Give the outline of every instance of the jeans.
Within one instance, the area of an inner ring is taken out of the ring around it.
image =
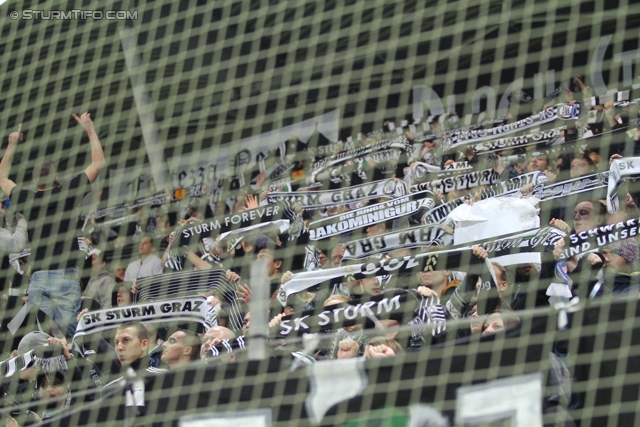
[[[69,268],[67,269],[35,271],[31,276],[28,291],[29,301],[55,321],[60,327],[62,332],[72,337],[75,333],[77,322],[76,318],[79,311],[81,293],[79,281],[79,272],[77,268]]]

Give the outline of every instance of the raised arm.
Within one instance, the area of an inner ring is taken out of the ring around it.
[[[18,142],[22,140],[23,135],[21,132],[21,124],[19,124],[18,131],[10,134],[8,138],[8,145],[6,150],[0,163],[0,187],[7,197],[10,197],[11,191],[17,184],[8,178],[10,172],[11,164]]]
[[[103,149],[99,140],[89,113],[85,112],[79,117],[75,114],[71,114],[81,127],[86,131],[90,141],[91,153],[91,163],[84,171],[91,183],[93,183],[98,176],[105,164],[105,159]]]

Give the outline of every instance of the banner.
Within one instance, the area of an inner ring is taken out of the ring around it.
[[[393,153],[399,154],[413,151],[413,143],[408,140],[404,135],[391,140],[385,140],[351,150],[342,152],[332,156],[327,157],[321,160],[311,164],[311,170],[314,175],[324,170],[351,160],[356,162],[368,159],[380,163],[394,157]]]
[[[561,260],[600,249],[610,244],[630,238],[636,238],[640,233],[640,218],[633,218],[626,221],[616,223],[602,226],[575,234],[569,235],[569,245],[562,253]]]
[[[343,214],[321,219],[310,223],[309,230],[311,240],[318,240],[342,234],[346,232],[355,230],[401,217],[407,216],[416,212],[420,209],[429,209],[435,205],[433,193],[429,192],[417,193],[413,196],[422,196],[425,198],[419,199],[407,196],[388,201],[368,206]]]
[[[387,179],[336,190],[325,191],[291,192],[277,192],[268,194],[267,199],[268,203],[274,203],[285,200],[291,203],[296,203],[304,209],[314,209],[319,207],[340,205],[365,200],[376,199],[382,197],[395,198],[403,196],[407,193],[406,185],[403,181],[394,179]]]
[[[232,240],[258,234],[267,234],[272,233],[279,235],[287,232],[290,228],[290,221],[285,219],[286,220],[278,220],[254,225],[225,232],[220,234],[220,242],[227,240],[232,241]],[[235,245],[230,245],[230,247],[235,247]]]
[[[552,122],[558,119],[565,120],[577,119],[579,112],[579,104],[559,104],[521,120],[487,129],[482,129],[467,131],[455,131],[447,138],[443,142],[442,147],[443,153],[447,151],[483,141],[487,141],[498,137],[515,133],[543,124]]]
[[[545,181],[544,186],[536,186],[530,194],[542,201],[546,201],[586,192],[594,190],[607,188],[609,176],[609,172],[602,172],[550,183]]]
[[[463,190],[472,188],[483,185],[495,185],[501,182],[501,174],[497,173],[494,169],[486,169],[481,171],[477,171],[421,183],[410,186],[410,193],[415,193],[428,190],[431,191],[439,190],[445,193],[452,191]]]
[[[408,249],[420,247],[426,247],[434,245],[443,246],[450,245],[453,241],[453,235],[446,233],[442,227],[438,225],[426,226],[415,227],[371,237],[350,241],[346,243],[343,259],[359,259],[385,252],[389,252],[400,249]]]
[[[210,325],[206,323],[206,317],[210,308],[207,303],[205,297],[199,297],[179,298],[168,301],[151,302],[88,312],[81,317],[74,336],[74,340],[79,337],[116,328],[126,322],[158,323],[163,322],[196,322],[202,324],[207,330]]]
[[[478,143],[465,144],[465,147],[469,147],[479,154],[486,154],[507,149],[519,148],[534,145],[543,144],[547,146],[555,145],[562,138],[561,131],[566,131],[567,127],[563,126],[554,129],[510,137],[494,139]]]
[[[419,306],[419,300],[409,292],[395,293],[389,293],[372,297],[365,302],[360,300],[355,300],[340,304],[330,306],[330,309],[317,313],[313,310],[305,311],[299,315],[293,315],[285,316],[279,326],[277,337],[285,337],[293,333],[298,334],[317,332],[328,330],[334,330],[344,326],[349,326],[360,323],[371,322],[392,317],[401,318],[407,316],[413,318],[416,310]]]
[[[455,270],[464,265],[468,272],[472,265],[482,264],[482,261],[471,255],[472,251],[472,246],[457,245],[441,250],[422,253],[401,258],[391,258],[378,260],[370,259],[363,263],[327,269],[303,272],[293,274],[289,281],[281,285],[277,297],[278,301],[284,306],[290,295],[336,278],[348,276],[350,281],[375,276],[381,276],[393,274],[410,274],[418,271],[423,268],[427,268],[431,271],[436,270]],[[552,250],[556,243],[564,238],[565,233],[553,227],[546,227],[541,229],[518,233],[475,243],[484,248],[494,258],[524,251],[541,250]],[[469,262],[463,261],[464,256]]]
[[[283,230],[285,226],[284,221],[288,221],[288,232],[290,240],[299,236],[303,229],[303,222],[301,217],[290,207],[287,201],[272,205],[261,206],[257,208],[243,211],[223,217],[196,222],[188,223],[176,229],[176,239],[179,239],[176,246],[187,246],[196,241],[201,241],[205,238],[213,238],[219,235],[236,237],[252,234],[260,234],[267,231]],[[264,224],[263,228],[254,226],[259,224]],[[287,220],[275,220],[283,217]]]

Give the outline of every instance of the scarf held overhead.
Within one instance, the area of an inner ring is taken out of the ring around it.
[[[424,192],[368,206],[343,214],[337,215],[312,222],[309,225],[310,240],[318,240],[341,234],[387,221],[397,218],[410,215],[421,209],[429,209],[435,205],[433,193],[429,192]]]
[[[407,193],[405,182],[393,179],[387,179],[336,190],[325,191],[291,192],[280,192],[270,193],[267,197],[268,203],[274,203],[283,200],[296,203],[304,209],[314,209],[319,207],[341,205],[354,202],[379,198],[384,197],[391,198],[395,198],[403,196]]]
[[[188,298],[179,298],[168,301],[151,302],[88,312],[79,321],[74,338],[117,328],[124,322],[131,321],[150,323],[167,322],[194,322],[202,324],[207,330],[209,326],[205,321],[207,313],[210,309],[204,297],[192,297]]]

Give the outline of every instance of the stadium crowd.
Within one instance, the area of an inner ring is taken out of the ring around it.
[[[263,260],[269,285],[269,344],[275,355],[298,365],[331,359],[391,357],[457,339],[476,339],[519,327],[518,311],[547,306],[551,303],[638,293],[638,235],[606,240],[593,229],[620,222],[632,230],[640,201],[632,180],[622,181],[614,198],[606,184],[611,165],[640,153],[637,99],[599,99],[577,77],[539,111],[513,95],[510,117],[462,126],[455,112],[432,118],[423,133],[396,128],[388,121],[379,131],[358,135],[355,147],[318,138],[318,145],[333,145],[333,155],[317,156],[297,140],[288,141],[287,152],[274,152],[261,165],[228,178],[226,197],[214,199],[206,186],[199,188],[196,196],[181,198],[175,188],[148,203],[129,204],[117,211],[85,200],[96,197],[92,185],[108,164],[89,113],[73,117],[88,136],[91,161],[84,171],[61,182],[52,162],[39,163],[33,170],[33,183],[11,181],[12,159],[23,138],[20,128],[9,135],[0,167],[4,227],[0,232],[0,247],[3,257],[3,402],[12,412],[5,425],[29,425],[64,413],[73,401],[82,402],[119,393],[128,367],[146,378],[195,363],[233,363],[246,356],[245,340],[251,340],[252,262]],[[461,224],[498,207],[518,220],[485,216],[482,234]],[[551,356],[567,382],[566,347],[558,341]],[[314,349],[305,348],[297,337],[305,332],[319,332],[322,338]],[[133,412],[144,413],[144,395],[130,389]],[[594,238],[590,249],[571,251],[580,235]],[[518,235],[527,237],[503,250],[495,242]],[[580,406],[570,395],[548,405]],[[549,244],[530,243],[543,231]],[[35,402],[30,412],[19,405]]]

